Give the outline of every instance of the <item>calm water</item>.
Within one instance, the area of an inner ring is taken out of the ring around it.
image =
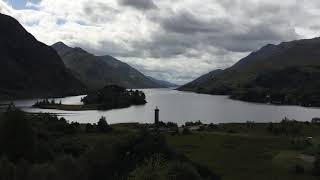
[[[83,111],[79,112],[54,110],[47,110],[31,108],[31,107],[38,99],[28,100],[20,100],[15,102],[16,105],[29,112],[43,112],[58,113],[70,121],[76,121],[82,123],[95,123],[102,116],[106,116],[109,123],[134,122],[149,123],[153,122],[154,116],[154,109],[157,105],[160,110],[160,119],[163,121],[172,121],[181,124],[188,121],[195,121],[200,120],[206,123],[240,122],[252,121],[259,122],[274,122],[281,121],[282,118],[286,117],[302,121],[309,121],[314,117],[320,117],[320,108],[307,108],[295,106],[279,106],[242,102],[229,99],[225,96],[215,96],[184,92],[167,89],[149,89],[143,90],[146,95],[148,103],[142,106],[134,106],[124,109],[105,111]],[[68,97],[56,100],[66,104],[81,104],[80,100],[82,96],[75,96],[73,97]]]

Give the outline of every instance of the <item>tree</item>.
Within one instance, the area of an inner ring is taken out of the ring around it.
[[[0,128],[0,155],[6,155],[9,160],[16,162],[22,159],[32,160],[35,152],[35,137],[34,132],[24,112],[14,108],[11,108],[5,113],[3,121]]]
[[[318,154],[316,157],[316,159],[314,163],[313,171],[314,175],[319,176],[320,176],[320,158]]]
[[[102,116],[98,122],[97,127],[98,125],[98,130],[101,132],[105,132],[103,133],[111,131],[112,128],[109,125],[106,120],[106,117]]]
[[[3,157],[0,161],[0,180],[14,180],[15,174],[15,167],[13,163],[9,161],[6,157]]]

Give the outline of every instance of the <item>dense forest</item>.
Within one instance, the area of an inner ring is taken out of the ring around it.
[[[231,98],[255,102],[271,103],[276,104],[291,104],[305,106],[320,106],[320,79],[319,81],[320,73],[320,67],[318,66],[310,67],[306,66],[304,67],[296,67],[288,68],[283,70],[263,73],[258,76],[252,81],[241,88],[238,88],[231,93]]]
[[[97,91],[92,91],[86,96],[81,99],[84,105],[70,104],[63,104],[60,102],[56,102],[53,98],[52,100],[46,99],[41,100],[37,102],[32,106],[36,108],[47,109],[56,109],[70,111],[94,110],[109,110],[113,109],[126,108],[132,105],[143,105],[147,103],[145,94],[141,91],[137,90],[128,90],[122,87],[115,85],[109,85]]]
[[[82,99],[82,102],[86,105],[97,105],[99,109],[108,110],[108,109],[123,108],[128,107],[132,105],[142,105],[147,103],[145,99],[145,95],[142,91],[134,90],[127,90],[124,88],[119,86],[113,85],[109,85],[111,86],[107,86],[100,90],[89,93],[87,96]]]

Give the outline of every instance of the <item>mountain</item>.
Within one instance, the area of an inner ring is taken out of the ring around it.
[[[178,87],[179,85],[166,81],[157,79],[150,76],[147,76],[147,77],[156,83],[162,86],[167,88],[174,87]]]
[[[208,73],[203,75],[196,79],[191,82],[188,83],[178,88],[178,89],[186,91],[192,91],[197,88],[197,87],[203,83],[204,83],[211,80],[212,79],[219,74],[223,72],[223,70],[219,69],[215,70],[214,70]]]
[[[0,13],[0,93],[0,99],[7,99],[33,97],[43,97],[62,96],[81,93],[85,86],[80,81],[76,79],[66,67],[54,49],[36,40],[32,35],[28,33],[18,21],[11,17]]]
[[[219,74],[213,78],[197,85],[189,90],[203,93],[223,95],[231,95],[231,98],[257,102],[264,102],[282,104],[296,104],[308,106],[320,106],[320,82],[316,79],[320,79],[320,58],[320,38],[306,39],[282,43],[278,45],[269,44],[254,52],[241,60],[231,67],[224,70]],[[185,90],[184,87],[179,90]]]
[[[58,53],[64,62],[67,67],[72,71],[75,76],[91,89],[100,89],[108,85],[114,84],[128,88],[159,88],[163,86],[151,80],[140,72],[127,64],[122,62],[111,56],[96,56],[87,52],[80,48],[73,48],[68,46],[61,42],[59,42],[51,46],[58,52]]]

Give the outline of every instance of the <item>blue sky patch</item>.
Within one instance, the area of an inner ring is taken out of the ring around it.
[[[27,3],[28,2],[37,3],[41,1],[42,0],[4,0],[7,2],[15,9],[27,9],[26,5]]]

